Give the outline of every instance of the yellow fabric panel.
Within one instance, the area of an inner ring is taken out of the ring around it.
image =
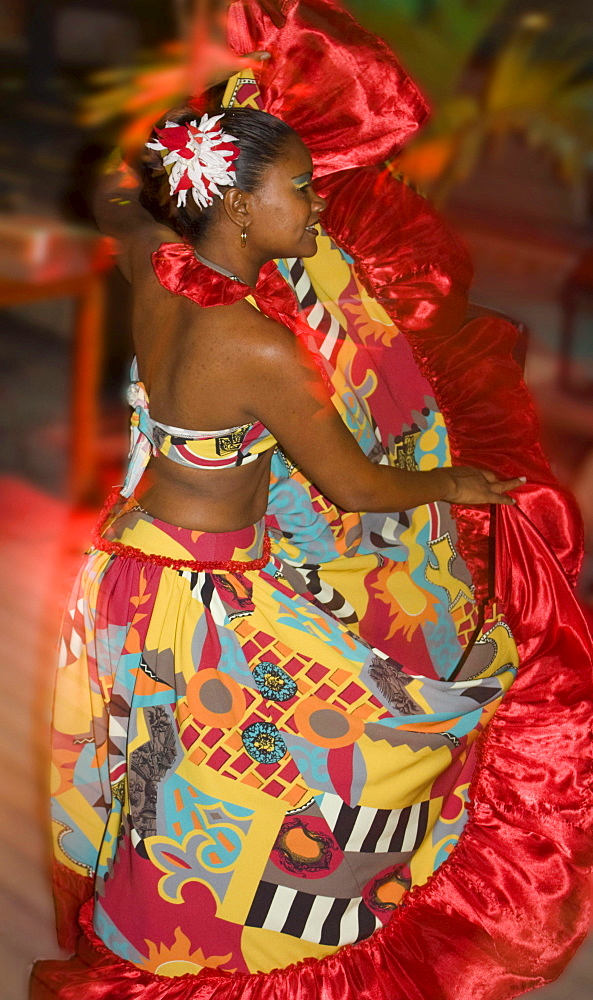
[[[433,835],[435,826],[440,819],[440,824],[452,824],[458,821],[464,809],[464,793],[469,786],[465,784],[453,790],[459,801],[459,812],[455,819],[447,821],[439,814],[443,804],[443,798],[430,799],[429,807],[428,833],[410,861],[410,868],[412,880],[412,885],[424,884],[433,873],[435,869],[437,856],[449,839],[449,836],[442,836],[437,842],[433,843]],[[437,827],[442,833],[442,825]],[[454,843],[459,839],[456,837]]]
[[[408,746],[391,747],[385,740],[371,741],[365,733],[357,742],[366,764],[367,776],[359,803],[374,808],[401,809],[424,800],[429,797],[433,781],[451,764],[451,753],[446,746],[435,749],[427,747],[415,752]],[[383,781],[386,770],[390,770],[398,778],[392,783]],[[374,781],[374,775],[379,776],[379,781]]]
[[[176,575],[170,573],[162,575],[146,638],[146,649],[174,650],[176,661],[176,669],[182,672],[187,681],[195,672],[191,650],[195,629],[204,612],[203,606],[199,600],[193,598],[187,587],[187,581]]]
[[[245,927],[242,932],[241,943],[243,955],[251,972],[269,972],[280,966],[284,968],[288,965],[298,962],[309,957],[322,958],[335,952],[337,948],[333,946],[326,946],[288,936],[275,931],[257,928]]]

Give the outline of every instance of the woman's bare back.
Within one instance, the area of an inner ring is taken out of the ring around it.
[[[138,246],[131,262],[133,273],[133,337],[140,378],[147,390],[152,418],[164,424],[187,429],[215,431],[250,423],[256,419],[245,407],[243,391],[246,387],[246,356],[254,342],[241,334],[246,324],[252,326],[254,308],[247,302],[204,308],[182,296],[173,295],[160,285],[152,267],[151,252],[159,246]],[[255,461],[239,467],[220,470],[190,469],[159,455],[151,460],[147,478],[148,489],[142,495],[142,504],[155,516],[174,524],[209,531],[230,531],[254,523],[266,513],[271,456],[271,449]]]

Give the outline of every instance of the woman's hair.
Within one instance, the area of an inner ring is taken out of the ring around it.
[[[240,154],[234,164],[236,173],[235,186],[246,192],[254,192],[260,184],[265,170],[280,157],[289,139],[297,134],[279,119],[265,112],[247,108],[232,108],[225,110],[218,124],[223,130],[236,138],[240,149]],[[216,215],[216,202],[208,208],[201,209],[189,193],[185,206],[177,207],[175,199],[170,193],[169,178],[158,151],[146,148],[139,164],[142,182],[139,201],[156,220],[171,227],[181,236],[193,242],[203,237]],[[156,125],[161,128],[166,120],[182,124],[199,120],[202,114],[189,106],[169,111]],[[221,108],[208,108],[208,115],[220,114]]]

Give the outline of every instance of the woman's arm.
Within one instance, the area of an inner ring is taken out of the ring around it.
[[[173,230],[156,221],[148,211],[139,202],[140,182],[138,175],[120,156],[118,162],[111,161],[96,187],[92,205],[94,217],[100,232],[117,240],[119,249],[118,263],[126,280],[131,281],[131,263],[133,257],[138,249],[148,254],[163,242],[178,242],[179,238]]]
[[[310,356],[293,334],[278,324],[256,314],[242,331],[250,347],[242,352],[243,372],[242,392],[247,396],[246,409],[269,428],[286,452],[323,494],[346,511],[400,511],[438,500],[465,504],[514,503],[505,492],[520,486],[524,480],[517,478],[500,482],[493,473],[465,467],[443,468],[425,472],[414,472],[372,463],[365,455],[333,406],[328,390]]]

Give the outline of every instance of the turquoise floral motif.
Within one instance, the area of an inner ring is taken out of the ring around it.
[[[259,763],[267,764],[276,763],[284,757],[287,751],[286,744],[277,729],[272,723],[264,722],[256,722],[245,729],[242,734],[243,744],[248,754]]]
[[[253,677],[262,695],[267,699],[282,702],[287,701],[296,695],[298,688],[293,678],[284,670],[273,662],[263,661],[256,665],[253,671]]]

